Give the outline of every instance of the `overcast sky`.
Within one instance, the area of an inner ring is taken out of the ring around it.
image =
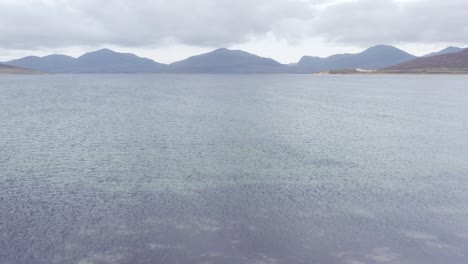
[[[253,0],[41,0],[0,0],[0,62],[27,55],[46,55],[52,53],[60,53],[77,56],[84,52],[106,47],[119,51],[130,52],[162,62],[168,63],[221,47],[240,49],[287,63],[295,62],[303,55],[325,56],[345,52],[358,52],[367,47],[378,44],[392,44],[416,55],[420,55],[440,49],[449,45],[468,46],[468,0]]]

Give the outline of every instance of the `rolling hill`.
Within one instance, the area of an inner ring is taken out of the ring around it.
[[[413,71],[442,72],[468,72],[468,49],[465,49],[459,52],[427,57],[418,58],[413,60],[390,67],[384,68],[384,71],[409,72]]]
[[[424,57],[429,57],[433,56],[442,55],[453,53],[459,52],[463,50],[463,48],[455,47],[451,46],[437,52],[433,52],[423,56]]]

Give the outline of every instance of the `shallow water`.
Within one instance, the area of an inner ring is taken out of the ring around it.
[[[44,75],[40,76],[0,76],[0,264],[45,263],[338,263],[349,264],[372,263],[468,263],[468,76],[395,76],[193,75]]]

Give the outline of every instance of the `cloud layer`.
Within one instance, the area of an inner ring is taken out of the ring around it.
[[[0,40],[3,48],[14,49],[61,48],[71,46],[95,46],[109,44],[128,47],[161,46],[175,43],[195,46],[218,47],[247,42],[255,38],[269,36],[293,42],[313,37],[321,37],[335,43],[349,43],[357,45],[365,45],[369,43],[420,42],[468,42],[468,1],[462,0],[375,0],[234,0],[141,0],[137,1],[119,0],[100,1],[92,0],[0,0]]]
[[[377,0],[358,0],[349,1],[328,8],[322,12],[313,29],[315,33],[335,42],[358,44],[364,45],[370,43],[393,43],[397,42],[420,43],[434,43],[441,42],[464,43],[468,42],[468,1],[464,0]]]
[[[204,46],[216,46],[243,42],[252,37],[264,35],[272,32],[281,36],[295,35],[298,30],[290,30],[299,21],[306,21],[313,12],[307,2],[296,0],[199,0],[195,1],[177,0],[142,0],[138,1],[118,0],[103,1],[85,0],[32,0],[26,1],[0,0],[0,40],[4,46],[14,48],[27,48],[45,46],[49,47],[53,46],[113,44],[125,46],[156,45],[168,42]]]

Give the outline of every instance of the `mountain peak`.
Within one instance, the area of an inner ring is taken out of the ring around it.
[[[85,57],[91,55],[108,55],[121,54],[119,53],[114,51],[107,48],[103,48],[95,51],[88,52],[82,55],[81,57]]]
[[[224,48],[220,48],[208,53],[206,53],[207,55],[211,54],[224,55],[234,55],[234,56],[242,54],[243,55],[247,55],[258,56],[253,54],[252,54],[245,51],[240,50],[236,50]]]
[[[219,48],[215,50],[214,49],[213,53],[220,53],[232,51],[226,48]]]
[[[101,53],[118,53],[110,49],[106,48],[101,48],[103,49],[100,49],[94,52]]]
[[[382,44],[378,44],[378,45],[373,46],[367,49],[373,49],[386,48],[390,48],[395,49],[397,48],[391,45]]]
[[[72,57],[67,55],[59,54],[50,54],[52,55],[48,55],[41,58],[44,59],[65,59],[63,60],[70,59],[75,59]]]
[[[362,52],[374,52],[397,51],[403,51],[393,46],[389,45],[377,45],[369,48]]]

